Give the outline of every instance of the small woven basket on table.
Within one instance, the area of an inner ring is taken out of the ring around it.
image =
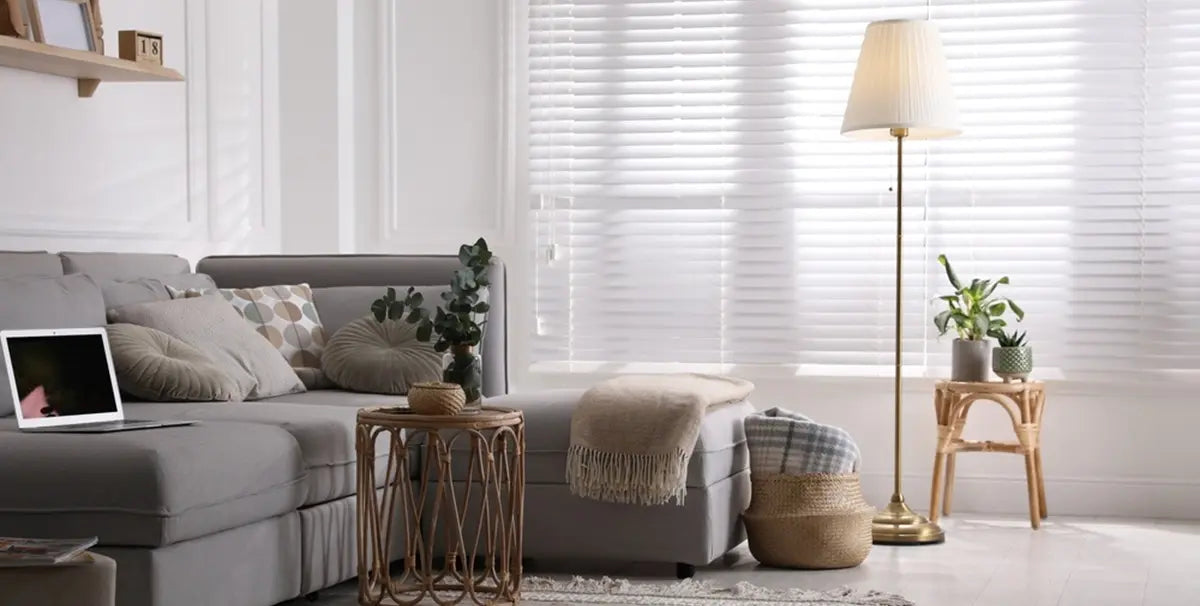
[[[415,383],[408,392],[408,401],[410,409],[416,414],[429,415],[455,415],[462,411],[465,404],[465,394],[462,388],[457,384],[438,382]]]
[[[758,561],[769,566],[792,568],[824,569],[853,567],[861,564],[868,554],[872,543],[872,519],[876,511],[863,499],[858,474],[806,474],[797,476],[780,474],[752,474],[752,497],[750,507],[743,515],[751,552]]]

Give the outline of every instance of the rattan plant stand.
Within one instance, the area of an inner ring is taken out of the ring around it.
[[[419,415],[403,408],[371,408],[359,410],[357,421],[358,505],[357,513],[359,601],[361,605],[413,605],[427,599],[436,604],[515,604],[519,598],[522,575],[522,553],[525,437],[522,411],[487,407],[477,413],[453,415]],[[377,447],[382,438],[390,446],[383,487],[377,482],[375,464]],[[402,553],[402,564],[393,572],[389,565],[393,553]],[[412,468],[419,466],[416,482],[412,477]],[[466,474],[455,479],[455,471]]]
[[[951,515],[956,456],[960,452],[1002,452],[1022,455],[1025,459],[1031,527],[1039,528],[1041,520],[1047,517],[1047,511],[1040,441],[1041,422],[1045,404],[1044,384],[1040,381],[1022,382],[964,382],[940,381],[936,384],[934,402],[938,425],[938,435],[932,483],[930,520],[937,521],[940,507],[944,515]],[[969,410],[974,403],[981,400],[991,401],[1001,405],[1010,417],[1018,442],[1006,442],[963,440],[962,435]]]

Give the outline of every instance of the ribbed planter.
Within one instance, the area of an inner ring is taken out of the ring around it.
[[[1006,380],[1026,380],[1033,369],[1033,356],[1032,347],[1026,346],[1019,347],[997,347],[992,350],[992,370],[998,376]]]
[[[989,378],[989,364],[990,342],[986,340],[977,340],[955,339],[953,343],[951,380],[961,382],[986,382]]]

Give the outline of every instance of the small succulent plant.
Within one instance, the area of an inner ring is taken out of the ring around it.
[[[996,339],[1000,347],[1022,347],[1027,345],[1026,332],[1019,333],[1015,330],[1007,333],[1002,330],[996,330],[989,333],[990,336]]]

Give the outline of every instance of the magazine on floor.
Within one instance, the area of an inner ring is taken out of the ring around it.
[[[98,537],[79,539],[41,539],[0,537],[0,567],[37,566],[60,564],[71,560],[97,543]]]

